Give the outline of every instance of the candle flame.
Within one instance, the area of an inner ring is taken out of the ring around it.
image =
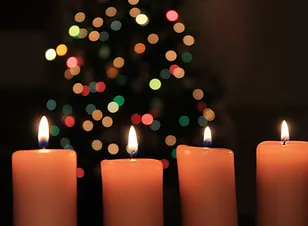
[[[39,146],[43,148],[47,147],[49,140],[49,128],[48,121],[46,117],[47,116],[43,116],[40,121],[38,132],[38,138]]]
[[[205,145],[208,144],[210,144],[212,140],[212,137],[210,128],[207,126],[204,130],[204,135],[203,140]]]
[[[138,150],[138,144],[136,132],[134,127],[132,126],[131,125],[129,132],[128,139],[127,151],[132,157]]]
[[[285,120],[283,120],[281,127],[281,140],[284,141],[289,140],[289,131],[288,126]]]

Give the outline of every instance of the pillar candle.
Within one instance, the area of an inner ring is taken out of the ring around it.
[[[234,155],[232,151],[228,149],[221,148],[197,147],[193,147],[185,145],[179,145],[176,153],[178,166],[182,215],[183,226],[237,226],[236,194],[235,187],[234,162]],[[211,140],[211,135],[208,126],[205,130],[205,140]]]
[[[259,144],[257,148],[257,226],[291,226],[308,226],[308,161],[308,142],[302,141],[287,141],[289,136],[286,122],[284,121],[282,125],[282,133],[281,137],[284,142],[278,141],[265,141]]]
[[[131,159],[105,160],[101,161],[103,200],[103,217],[104,226],[163,226],[163,169],[162,164],[159,160],[149,159],[143,159],[129,158]],[[137,142],[136,133],[132,126],[129,133],[129,141],[127,149],[131,155],[136,152],[138,146]]]
[[[76,186],[77,182],[76,171],[76,153],[72,150],[39,149],[35,150],[22,150],[14,152],[12,158],[13,194],[13,204],[14,226],[33,226],[37,225],[44,226],[77,226]],[[39,139],[41,143],[47,144],[49,136],[49,131],[47,118],[43,117],[40,123],[39,132]]]

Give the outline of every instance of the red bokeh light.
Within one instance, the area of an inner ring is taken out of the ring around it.
[[[65,125],[68,127],[73,127],[75,123],[75,119],[71,116],[67,116],[64,121]]]
[[[177,20],[178,20],[179,16],[177,12],[174,10],[169,10],[166,14],[167,19],[172,22],[173,22]]]
[[[170,73],[174,75],[174,71],[178,68],[179,68],[179,66],[175,64],[174,64],[170,66],[169,71]]]
[[[106,86],[104,82],[97,82],[96,85],[96,91],[99,92],[104,92],[106,88]]]
[[[151,125],[153,121],[153,116],[152,115],[147,113],[148,114],[144,114],[141,119],[142,123],[145,125]]]
[[[82,96],[86,96],[89,95],[90,91],[90,88],[86,85],[84,85],[83,88],[83,90],[81,94]]]
[[[85,173],[84,174],[84,170],[82,168],[78,167],[77,170],[77,178],[83,178]]]
[[[135,113],[135,115],[134,113],[131,117],[132,124],[140,124],[141,120],[141,118],[140,114]]]
[[[167,159],[161,159],[162,165],[163,165],[163,169],[167,169],[168,168],[170,163],[169,162]]]
[[[78,62],[77,58],[75,57],[70,57],[68,58],[66,63],[68,68],[72,68],[76,66],[77,66]]]
[[[202,101],[201,101],[197,103],[197,110],[202,113],[207,107],[206,103]]]

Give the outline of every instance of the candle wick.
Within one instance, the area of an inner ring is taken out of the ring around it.
[[[283,141],[283,145],[287,145],[286,144],[287,139],[284,139]]]
[[[135,151],[132,151],[130,154],[130,159],[132,159],[135,153]]]

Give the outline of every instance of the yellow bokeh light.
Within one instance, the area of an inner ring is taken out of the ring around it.
[[[118,68],[122,68],[123,67],[125,62],[123,58],[121,57],[116,57],[113,61],[113,63],[114,67]]]
[[[134,46],[134,50],[137,54],[141,54],[145,52],[146,48],[144,44],[142,43],[138,43]]]
[[[128,0],[129,4],[131,5],[135,5],[139,3],[139,0]]]
[[[80,83],[76,83],[72,86],[74,87],[72,88],[74,93],[77,94],[81,94],[83,90],[83,85]]]
[[[89,120],[87,120],[83,122],[82,126],[84,130],[88,132],[92,130],[93,128],[93,123]]]
[[[117,154],[119,150],[119,146],[117,144],[113,143],[109,145],[108,148],[108,152],[113,155]]]
[[[80,68],[77,64],[76,66],[69,69],[70,70],[70,74],[73,76],[75,76],[79,74],[81,69]]]
[[[107,116],[105,116],[102,120],[102,125],[107,128],[111,127],[113,123],[113,119],[111,117]]]
[[[193,45],[195,41],[194,37],[190,35],[186,35],[185,37],[184,35],[183,42],[186,46],[192,46]]]
[[[173,28],[176,33],[181,33],[185,31],[185,25],[179,22],[175,24],[174,24]]]
[[[138,14],[140,15],[137,15],[135,19],[138,24],[142,26],[145,26],[149,23],[149,19],[147,15],[143,14]]]
[[[49,61],[51,61],[55,59],[56,57],[56,51],[53,49],[52,48],[48,49],[45,53],[45,58]]]
[[[102,149],[103,145],[101,141],[99,140],[93,140],[91,145],[93,150],[98,151],[100,151]]]
[[[203,112],[203,114],[204,118],[208,120],[209,121],[213,121],[215,118],[215,113],[212,109],[208,108],[206,108]]]
[[[175,145],[177,140],[176,141],[176,137],[172,135],[168,135],[165,139],[165,141],[166,145],[170,146],[174,146]]]
[[[92,114],[92,118],[96,121],[98,121],[102,119],[103,115],[102,111],[97,109],[93,111]]]
[[[117,11],[118,10],[114,7],[108,7],[105,12],[108,17],[112,17],[116,15]]]
[[[107,106],[108,111],[111,113],[116,113],[119,109],[119,105],[115,102],[110,102]]]
[[[159,40],[159,39],[158,35],[153,33],[154,34],[150,34],[147,39],[150,44],[156,44]]]
[[[72,79],[74,76],[71,74],[70,69],[66,69],[64,73],[64,77],[68,80]]]
[[[76,22],[80,23],[84,21],[86,16],[85,15],[83,12],[79,12],[77,13],[76,13],[74,18]]]
[[[57,55],[59,56],[63,56],[67,53],[67,49],[68,50],[66,45],[65,44],[61,44],[57,46],[56,51]]]
[[[86,37],[88,33],[87,29],[83,28],[81,28],[79,34],[78,33],[78,38],[80,38],[81,39]]]
[[[80,28],[76,25],[74,25],[70,27],[69,30],[69,35],[73,37],[79,36],[78,35],[80,31]]]
[[[93,42],[98,40],[100,36],[99,32],[97,31],[93,31],[91,32],[90,32],[89,36],[88,36],[90,41],[94,41]]]
[[[172,61],[176,60],[177,56],[177,53],[175,51],[171,50],[170,50],[166,52],[165,56],[168,61]]]
[[[178,67],[174,69],[173,74],[175,77],[179,79],[184,77],[185,76],[185,72],[183,68]]]
[[[101,27],[103,24],[103,19],[101,17],[97,17],[92,21],[92,25],[97,28]]]
[[[135,8],[132,8],[129,12],[129,13],[131,17],[136,18],[141,12],[139,8],[133,7]]]
[[[194,93],[192,94],[194,99],[199,100],[201,100],[204,96],[204,92],[200,89],[196,89],[192,92]]]

